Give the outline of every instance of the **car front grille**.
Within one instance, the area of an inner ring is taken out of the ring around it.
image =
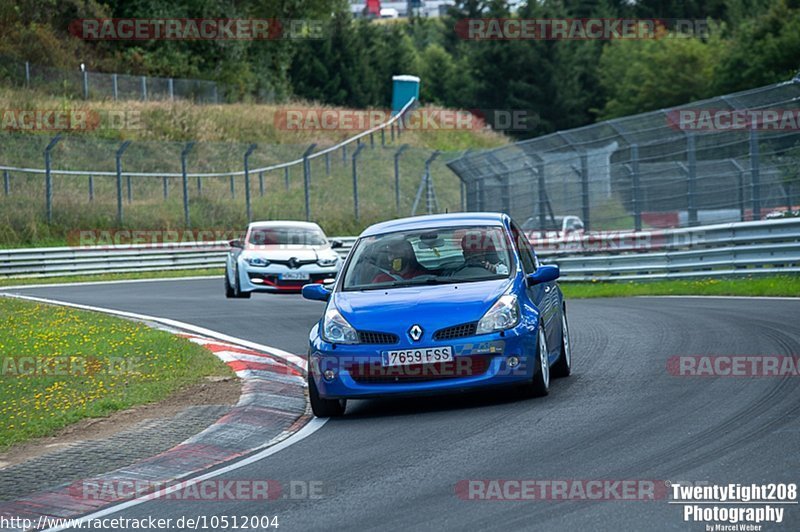
[[[358,331],[359,339],[360,343],[365,344],[396,344],[399,340],[398,336],[392,333],[377,332],[371,331]]]
[[[380,384],[426,382],[479,376],[485,374],[488,370],[492,359],[492,355],[471,355],[456,357],[453,361],[424,364],[417,364],[405,366],[398,366],[384,367],[378,364],[360,363],[351,363],[346,368],[353,380],[361,384]]]
[[[476,334],[477,326],[477,322],[473,322],[444,328],[436,331],[433,337],[436,340],[449,340],[473,336]]]

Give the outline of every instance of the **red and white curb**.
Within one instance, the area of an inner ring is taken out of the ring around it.
[[[105,474],[45,490],[14,501],[0,503],[0,516],[8,518],[25,518],[37,523],[41,517],[66,518],[82,516],[86,519],[115,512],[153,498],[153,489],[121,495],[113,493],[87,499],[77,485],[99,485],[161,486],[156,496],[169,492],[168,486],[179,484],[184,488],[189,483],[216,476],[264,458],[308,436],[324,424],[324,420],[314,419],[308,408],[305,379],[306,361],[301,357],[279,350],[237,339],[194,326],[170,320],[37,298],[10,296],[90,310],[97,310],[158,324],[192,342],[206,347],[230,367],[242,381],[242,393],[238,402],[227,414],[199,434],[160,454]],[[217,467],[212,473],[201,473]]]

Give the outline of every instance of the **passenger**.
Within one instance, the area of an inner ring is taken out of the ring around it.
[[[397,239],[387,243],[384,251],[386,262],[382,264],[383,261],[379,261],[379,266],[380,272],[373,278],[372,283],[384,283],[411,279],[417,276],[427,273],[424,269],[418,262],[411,243],[404,239]]]
[[[493,241],[489,235],[482,231],[471,231],[462,236],[461,245],[465,263],[463,268],[472,267],[480,267],[492,273],[501,274],[509,274],[508,266],[501,262],[499,258]]]

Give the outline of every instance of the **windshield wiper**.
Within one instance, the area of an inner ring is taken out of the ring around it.
[[[415,278],[393,282],[388,286],[395,287],[429,284],[433,285],[438,284],[449,284],[455,282],[452,277],[438,276],[433,277]]]

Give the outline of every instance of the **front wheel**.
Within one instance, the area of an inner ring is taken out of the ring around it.
[[[250,292],[242,292],[241,288],[239,275],[238,268],[234,268],[234,276],[235,280],[234,285],[234,298],[248,299],[252,296]]]
[[[326,399],[320,397],[314,378],[309,373],[308,382],[310,403],[315,417],[339,417],[344,414],[346,407],[346,400]]]
[[[544,328],[540,325],[538,332],[536,363],[536,367],[531,381],[527,384],[526,389],[527,394],[531,397],[541,397],[549,395],[550,374],[550,370],[546,340],[544,332]]]
[[[224,275],[224,280],[225,294],[226,298],[234,298],[235,296],[235,292],[233,288],[230,283],[227,268]]]
[[[571,373],[571,343],[569,333],[569,328],[565,308],[562,311],[562,331],[561,352],[559,358],[553,366],[551,371],[553,378],[560,378],[569,376]]]

